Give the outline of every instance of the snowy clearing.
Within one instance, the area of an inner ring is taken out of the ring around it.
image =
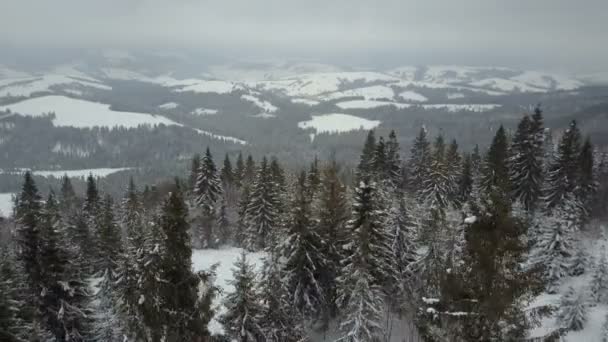
[[[301,104],[305,104],[310,106],[314,106],[319,104],[320,103],[319,101],[302,98],[292,98],[291,101],[293,103]]]
[[[65,75],[55,74],[47,74],[39,77],[27,78],[23,79],[19,78],[2,80],[0,84],[0,97],[14,96],[17,97],[28,97],[37,92],[47,92],[52,91],[51,87],[62,85],[71,85],[90,87],[105,90],[111,90],[112,88],[103,84]]]
[[[374,128],[380,125],[381,121],[375,120],[370,120],[347,114],[334,113],[316,116],[313,116],[311,120],[298,123],[298,127],[302,129],[314,129],[316,133],[339,133],[362,129],[369,130]]]
[[[329,100],[337,99],[347,97],[362,97],[367,100],[382,99],[391,99],[394,97],[394,93],[393,89],[387,86],[376,85],[376,86],[365,87],[347,90],[332,93],[325,96],[324,95],[324,99]]]
[[[191,112],[191,114],[196,115],[214,115],[218,113],[219,111],[216,109],[198,108]]]
[[[237,83],[226,81],[213,80],[207,81],[205,80],[201,80],[196,83],[184,86],[174,91],[181,92],[210,93],[225,94],[231,93],[236,90],[243,89],[243,87]]]
[[[217,321],[217,317],[224,313],[225,309],[221,305],[222,301],[226,294],[233,291],[234,287],[227,283],[233,279],[232,272],[233,264],[240,256],[243,249],[231,247],[217,249],[193,250],[192,260],[194,270],[197,271],[209,269],[214,264],[219,263],[217,270],[217,276],[215,280],[215,284],[222,289],[222,293],[214,300],[214,305],[219,306],[215,316],[209,324],[209,329],[212,334],[223,334],[224,330],[221,324]],[[265,253],[260,252],[256,253],[247,253],[247,259],[249,263],[255,265],[256,272],[260,273]]]
[[[501,107],[501,105],[495,104],[430,104],[426,105],[422,105],[423,108],[428,109],[444,109],[450,112],[468,111],[475,112],[481,112],[490,111],[496,108]]]
[[[234,137],[215,134],[211,132],[198,129],[195,129],[196,132],[202,135],[207,136],[211,138],[225,142],[229,142],[231,143],[243,145],[248,145],[247,141],[239,139]]]
[[[11,215],[12,213],[13,207],[12,196],[15,194],[11,193],[0,193],[0,217],[7,217]]]
[[[428,98],[416,92],[412,91],[404,91],[399,94],[399,96],[403,98],[404,100],[414,102],[427,102]]]
[[[70,126],[80,128],[105,127],[116,127],[121,126],[129,128],[136,127],[140,125],[150,125],[154,126],[159,124],[170,125],[180,125],[162,116],[155,116],[150,114],[130,112],[118,112],[110,109],[110,105],[71,98],[63,96],[50,95],[26,100],[13,104],[4,106],[0,106],[0,111],[10,110],[23,115],[40,116],[47,113],[54,112],[56,116],[52,123],[56,126]]]
[[[159,105],[158,107],[162,109],[174,109],[178,107],[180,105],[177,103],[173,102],[170,102]]]
[[[7,172],[0,170],[0,174],[21,174],[27,171],[31,171],[35,176],[60,178],[66,175],[72,178],[79,178],[86,177],[91,174],[95,177],[100,177],[102,178],[114,173],[118,172],[133,169],[126,167],[124,168],[102,168],[88,169],[66,170],[41,170],[21,169],[17,171],[9,171]]]
[[[411,104],[392,102],[388,101],[366,100],[355,100],[342,102],[336,104],[339,108],[344,109],[368,109],[381,107],[388,106],[393,106],[399,109],[404,108],[410,108]]]
[[[262,110],[262,113],[273,113],[277,111],[278,109],[277,107],[273,105],[269,102],[264,100],[262,100],[252,95],[242,95],[241,98],[242,99],[252,103],[256,106]]]

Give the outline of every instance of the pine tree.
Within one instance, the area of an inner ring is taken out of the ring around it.
[[[461,174],[462,170],[462,158],[458,150],[458,145],[455,139],[449,145],[445,155],[445,162],[447,174],[448,179],[447,180],[449,192],[448,197],[451,203],[455,203],[455,204],[459,202],[459,182],[462,176]]]
[[[523,117],[519,124],[511,147],[509,161],[509,172],[513,201],[519,201],[523,205],[525,210],[529,211],[533,211],[541,194],[543,179],[543,156],[544,158],[542,117],[539,110],[532,121],[527,114]]]
[[[400,156],[400,148],[397,139],[395,131],[391,130],[389,134],[388,140],[386,143],[386,166],[387,174],[394,188],[399,189],[402,185],[402,173],[401,166],[402,162]]]
[[[89,241],[81,241],[83,244],[83,248],[87,254],[85,262],[89,264],[93,273],[99,272],[100,270],[96,261],[103,257],[98,249],[99,243],[98,239],[100,231],[101,200],[95,179],[91,173],[87,178],[86,194],[82,212],[82,218],[85,222],[77,222],[78,225],[79,235],[82,234],[82,238],[86,237]]]
[[[206,152],[201,161],[194,193],[196,198],[196,202],[200,212],[197,232],[201,247],[212,247],[216,245],[214,229],[216,221],[215,209],[216,203],[222,194],[221,182],[209,148],[207,148]]]
[[[409,170],[408,175],[409,186],[413,193],[420,194],[426,181],[428,179],[431,167],[431,147],[427,137],[427,133],[426,128],[422,127],[412,146],[410,160],[409,158],[408,166]],[[417,198],[421,203],[424,199],[421,196],[417,196]]]
[[[241,187],[241,192],[239,201],[238,206],[238,220],[234,234],[234,241],[236,246],[243,247],[246,245],[248,228],[249,226],[247,220],[247,208],[249,204],[250,200],[250,184],[243,183]]]
[[[285,259],[284,269],[288,292],[292,303],[299,312],[308,317],[314,317],[324,305],[323,291],[320,282],[320,272],[326,265],[319,252],[321,240],[314,227],[314,223],[312,219],[310,201],[306,184],[306,175],[303,171],[299,176],[291,209],[290,217],[287,224],[287,240],[281,244],[281,254]]]
[[[575,192],[578,199],[584,209],[585,209],[584,214],[585,218],[587,218],[589,210],[592,206],[592,202],[597,188],[596,177],[594,170],[594,154],[592,145],[589,137],[587,137],[580,151],[578,162],[579,167],[576,180],[576,188]]]
[[[582,330],[587,320],[587,309],[588,311],[586,300],[583,293],[577,293],[573,287],[570,287],[566,293],[561,297],[560,307],[557,318],[558,322],[562,328],[574,331]]]
[[[97,234],[98,248],[99,256],[96,267],[103,274],[108,277],[109,281],[113,281],[118,265],[120,256],[122,252],[122,247],[121,232],[114,215],[113,208],[113,199],[108,195],[100,202],[99,224]]]
[[[258,170],[256,179],[252,186],[245,214],[245,219],[247,224],[246,239],[246,245],[249,250],[257,250],[262,249],[268,246],[276,231],[279,225],[279,203],[275,185],[269,168],[267,159],[264,157]]]
[[[27,340],[29,332],[31,328],[26,323],[22,317],[22,313],[27,310],[24,303],[19,296],[20,284],[18,275],[16,271],[15,261],[12,255],[4,248],[0,252],[0,340],[8,342],[22,342]]]
[[[23,266],[27,283],[26,287],[29,294],[29,302],[26,304],[32,307],[39,307],[38,295],[41,287],[41,271],[39,262],[40,258],[40,231],[42,208],[41,199],[31,174],[28,170],[24,176],[24,180],[16,209],[16,240],[19,252],[18,257]]]
[[[216,240],[219,245],[223,245],[232,239],[231,223],[228,216],[228,211],[226,199],[222,198],[220,207],[215,226],[216,226]]]
[[[375,134],[373,130],[369,130],[363,149],[357,169],[357,175],[360,179],[369,176],[372,172],[374,168],[374,156],[376,149],[376,143]]]
[[[110,270],[106,270],[101,278],[95,298],[95,303],[92,308],[94,312],[93,317],[94,323],[93,330],[91,334],[91,341],[107,342],[105,341],[116,342],[123,341],[125,337],[121,329],[121,322],[116,310],[114,291],[113,277]]]
[[[77,197],[69,177],[65,174],[61,179],[60,200],[59,199],[60,206],[60,210],[65,213],[70,212],[76,209],[77,203]]]
[[[421,189],[418,197],[423,199],[423,202],[430,208],[434,208],[442,210],[448,206],[449,202],[449,196],[451,192],[451,187],[448,168],[446,164],[445,153],[445,146],[442,135],[439,135],[434,144],[430,167]]]
[[[261,316],[260,323],[265,341],[278,342],[287,342],[291,341],[296,342],[305,340],[305,333],[302,326],[302,318],[295,309],[290,299],[278,258],[278,253],[271,253],[264,261],[262,272],[262,278],[259,285],[260,289],[259,291],[263,305],[263,310]]]
[[[245,252],[235,263],[233,270],[233,279],[230,283],[234,288],[234,292],[228,293],[226,296],[223,304],[226,308],[226,312],[220,317],[220,321],[231,338],[241,342],[261,342],[265,340],[262,322],[262,315],[264,311],[260,295],[257,290],[257,285],[253,268],[247,261]]]
[[[576,122],[572,121],[569,127],[564,133],[559,144],[556,157],[549,165],[544,197],[547,208],[552,209],[562,203],[569,194],[573,194],[576,188],[576,181],[579,168],[580,149],[580,132],[577,127]]]
[[[245,165],[243,157],[242,152],[239,151],[236,162],[234,171],[233,173],[235,181],[237,188],[240,188],[242,185],[245,169]]]
[[[599,304],[601,303],[604,304],[608,302],[608,261],[606,258],[606,249],[603,244],[601,248],[600,259],[596,263],[594,269],[593,277],[591,283],[591,295],[594,303]]]
[[[306,178],[307,184],[307,188],[309,195],[311,201],[318,191],[321,183],[321,175],[319,167],[319,163],[317,157],[315,156],[314,160],[311,164],[308,172]]]
[[[271,174],[271,178],[277,188],[278,191],[284,191],[286,185],[286,181],[284,171],[279,163],[278,159],[274,155],[271,159],[269,166],[269,171]]]
[[[160,221],[160,226],[163,232],[163,246],[165,252],[161,261],[161,277],[163,281],[161,285],[160,296],[162,302],[163,320],[166,331],[165,337],[167,341],[187,341],[208,336],[207,325],[197,319],[198,288],[199,282],[197,276],[192,273],[192,253],[190,237],[188,233],[189,227],[187,220],[188,211],[181,192],[181,185],[176,181],[175,191],[170,193],[163,206]]]
[[[388,175],[387,162],[387,147],[383,137],[381,136],[376,143],[371,162],[371,173],[376,179],[381,180],[387,180]]]
[[[224,160],[223,167],[220,174],[220,178],[224,187],[231,186],[235,183],[235,178],[233,170],[231,161],[227,153]]]
[[[463,160],[461,173],[460,174],[460,178],[458,181],[458,192],[457,201],[462,205],[466,203],[470,200],[473,189],[473,182],[474,184],[473,175],[473,170],[472,159],[470,155],[466,155]]]
[[[196,153],[193,157],[191,163],[191,168],[189,176],[189,190],[193,192],[194,194],[199,173],[201,163],[201,159],[200,154]]]
[[[398,201],[398,207],[392,208],[390,215],[390,224],[393,231],[389,234],[392,238],[391,245],[391,250],[394,260],[393,262],[397,271],[398,287],[401,296],[406,296],[406,291],[410,290],[411,284],[410,266],[418,260],[418,256],[417,252],[418,246],[418,226],[412,209],[412,205],[405,196],[401,196]]]
[[[256,171],[256,167],[255,162],[252,156],[250,155],[249,154],[246,160],[244,172],[242,177],[242,181],[248,184],[250,184],[255,179]]]
[[[486,200],[494,195],[507,196],[510,192],[508,161],[508,143],[505,131],[501,124],[486,155],[482,166],[481,177],[481,186],[482,194]],[[506,202],[506,199],[501,199],[501,201]]]
[[[323,319],[326,323],[337,314],[336,299],[336,281],[340,267],[341,260],[344,258],[342,246],[348,238],[346,230],[346,225],[349,216],[348,207],[348,202],[346,196],[346,188],[338,178],[339,168],[336,162],[332,161],[322,172],[322,176],[319,196],[315,204],[315,208],[317,224],[317,232],[320,237],[321,246],[319,250],[320,258],[325,261],[325,266],[320,271],[320,281],[326,306],[323,310]]]

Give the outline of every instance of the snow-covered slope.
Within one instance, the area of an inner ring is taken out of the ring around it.
[[[0,217],[7,217],[11,215],[12,214],[13,204],[12,199],[13,193],[0,193]]]

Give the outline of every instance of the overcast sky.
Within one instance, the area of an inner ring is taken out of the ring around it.
[[[131,47],[216,49],[245,56],[252,55],[281,57],[354,56],[352,61],[386,60],[425,64],[445,63],[529,66],[576,71],[608,71],[608,0],[423,0],[212,0],[0,0],[0,42],[14,46],[113,47]]]

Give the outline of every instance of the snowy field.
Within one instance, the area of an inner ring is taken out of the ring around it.
[[[159,105],[159,108],[164,109],[174,109],[178,107],[180,105],[177,103],[173,102],[170,102],[166,103]]]
[[[261,114],[264,113],[273,113],[277,111],[278,109],[277,107],[273,105],[269,102],[264,100],[262,100],[252,95],[243,95],[242,94],[241,99],[252,103],[261,110]]]
[[[60,85],[72,85],[97,88],[103,90],[111,90],[112,88],[88,77],[86,79],[57,74],[47,74],[39,77],[4,79],[0,81],[0,97],[4,97],[11,96],[18,97],[22,96],[27,97],[39,92],[50,92],[52,87]]]
[[[336,104],[339,108],[344,109],[368,109],[381,107],[388,106],[393,106],[399,108],[408,108],[411,106],[410,104],[393,102],[389,101],[367,100],[354,100],[350,101],[340,102]]]
[[[412,91],[404,91],[399,94],[400,97],[407,101],[414,102],[427,102],[428,98],[416,92]]]
[[[233,82],[225,81],[213,80],[209,81],[205,80],[199,80],[194,84],[190,79],[187,83],[193,83],[182,87],[175,90],[175,91],[180,92],[210,93],[224,94],[228,94],[243,87],[238,84]]]
[[[426,104],[421,106],[426,109],[444,109],[450,112],[468,111],[475,112],[481,112],[490,111],[499,107],[502,105],[494,104]]]
[[[311,120],[298,123],[298,127],[302,129],[314,129],[316,133],[338,133],[362,129],[369,130],[378,126],[381,122],[377,120],[370,120],[347,114],[335,113],[316,116],[313,116]]]
[[[219,111],[216,109],[200,108],[196,108],[195,110],[191,112],[191,114],[196,115],[214,115],[218,113]]]
[[[122,126],[128,128],[136,127],[140,125],[150,125],[152,126],[160,124],[169,125],[176,125],[178,124],[162,116],[155,116],[150,114],[130,112],[120,112],[111,110],[110,105],[106,104],[93,102],[61,96],[52,95],[29,99],[13,104],[4,106],[0,106],[0,111],[10,110],[23,115],[38,116],[51,112],[54,112],[56,116],[52,123],[56,126],[68,126],[80,128],[105,127],[115,127]]]
[[[130,168],[96,168],[94,169],[63,170],[33,170],[32,172],[35,176],[60,178],[66,175],[71,178],[83,178],[89,176],[91,173],[94,177],[98,177],[102,178],[114,173],[132,169]],[[0,174],[4,173],[7,174],[21,174],[30,169],[21,169],[17,171],[10,171],[6,172],[0,169]]]
[[[8,217],[12,212],[13,203],[12,200],[13,193],[0,193],[0,217]]]
[[[323,97],[326,100],[330,100],[337,99],[345,97],[362,97],[367,100],[380,99],[391,99],[394,97],[394,93],[393,89],[387,86],[378,85],[374,86],[364,87],[337,92],[332,93]]]
[[[209,327],[210,331],[215,334],[223,334],[223,328],[217,320],[217,316],[221,315],[225,310],[220,304],[227,293],[233,291],[235,288],[227,283],[233,279],[232,272],[233,264],[240,256],[243,249],[231,247],[226,248],[201,250],[193,250],[192,262],[194,270],[196,271],[209,269],[214,264],[219,264],[217,271],[217,277],[215,280],[215,284],[222,289],[222,293],[218,296],[214,302],[218,309],[216,312],[216,317],[210,322]],[[260,272],[263,261],[262,259],[266,253],[259,252],[257,253],[248,253],[247,258],[249,263],[255,265],[256,272]]]

